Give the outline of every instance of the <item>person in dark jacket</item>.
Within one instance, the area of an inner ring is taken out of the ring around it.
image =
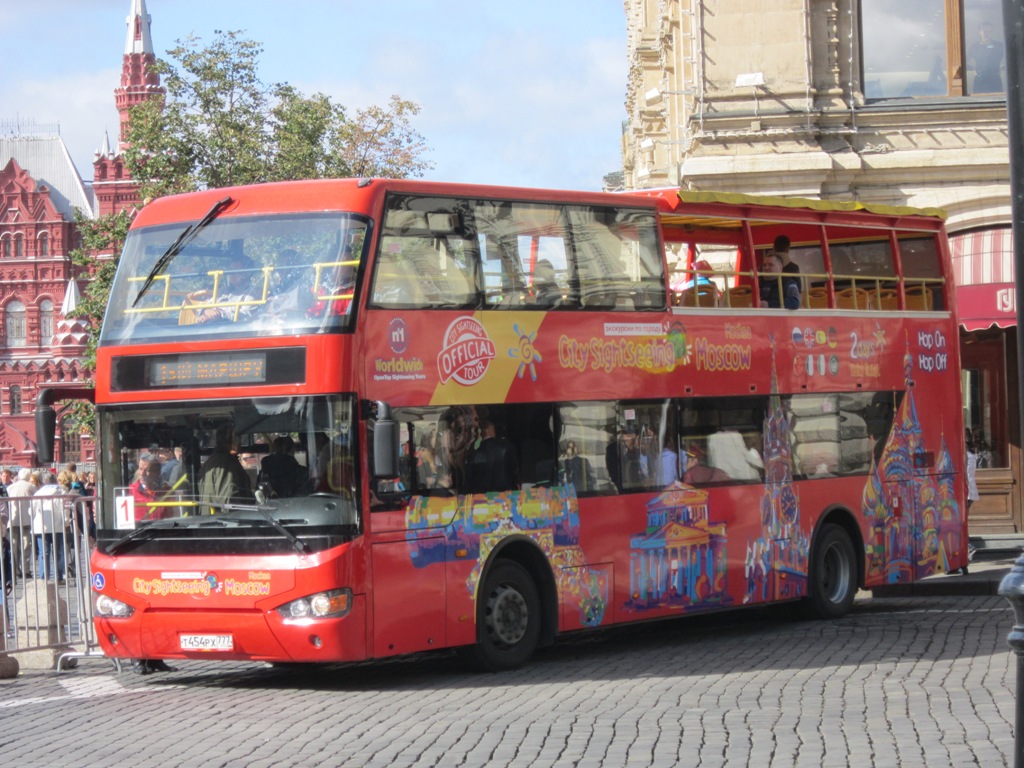
[[[515,447],[507,439],[497,436],[495,426],[491,420],[486,418],[479,421],[481,441],[478,447],[471,453],[466,466],[466,493],[482,493],[494,491],[506,491],[519,489],[519,470]]]

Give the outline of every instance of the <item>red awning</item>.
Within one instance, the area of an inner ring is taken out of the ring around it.
[[[960,322],[969,331],[985,329],[994,325],[1003,328],[1014,326],[1017,322],[1012,241],[1012,230],[1008,228],[998,228],[949,236],[951,252],[957,285],[957,304]]]
[[[1015,298],[1016,288],[1014,283],[995,283],[983,285],[957,286],[957,302],[961,324],[969,331],[984,329],[995,325],[1001,328],[1010,327],[1016,325]]]

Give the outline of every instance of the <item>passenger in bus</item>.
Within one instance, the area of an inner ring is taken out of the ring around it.
[[[228,321],[247,320],[251,318],[255,300],[252,287],[256,267],[253,261],[243,254],[234,254],[230,259],[225,275],[221,278],[222,282],[219,286],[214,306],[202,307],[195,310],[195,323],[205,323],[217,321]]]
[[[479,421],[481,441],[469,457],[466,467],[466,492],[470,494],[516,490],[519,486],[519,467],[515,448],[511,442],[503,437],[499,437],[494,423],[487,417]]]
[[[198,484],[199,495],[202,504],[201,513],[213,514],[219,510],[219,505],[251,502],[253,498],[249,477],[234,451],[237,449],[234,427],[230,424],[223,424],[216,429],[214,450],[200,469]]]
[[[749,445],[744,437],[735,429],[724,429],[708,436],[708,459],[711,466],[720,470],[733,480],[752,481],[760,481],[763,469],[763,460],[755,447]]]
[[[271,279],[271,290],[267,305],[267,317],[272,321],[299,318],[309,315],[314,302],[313,278],[314,272],[308,265],[304,264],[298,252],[290,248],[279,253]]]
[[[312,302],[307,314],[312,317],[320,317],[326,314],[338,316],[349,314],[353,303],[355,282],[355,272],[353,267],[346,264],[340,268],[336,277],[330,284],[316,286]],[[345,260],[351,259],[350,254]]]
[[[662,448],[660,463],[660,485],[667,486],[678,480],[680,475],[679,468],[679,459],[678,454],[671,442],[667,440]]]
[[[183,459],[183,446],[177,445],[173,449],[169,458],[163,463],[163,467],[161,472],[163,481],[170,489],[186,491],[188,488],[188,483],[186,473],[186,468]]]
[[[568,440],[566,445],[561,463],[564,484],[573,485],[577,493],[595,490],[595,479],[591,464],[588,460],[578,454],[577,444],[575,440]]]
[[[447,472],[442,478],[442,485],[456,489],[463,493],[467,483],[466,474],[466,466],[477,440],[480,418],[475,406],[452,406],[445,412],[439,424],[443,452],[447,459]]]
[[[440,464],[440,458],[437,451],[438,442],[436,429],[432,429],[429,434],[421,436],[416,452],[417,487],[429,489],[437,487],[443,474]]]
[[[298,251],[292,248],[284,249],[278,256],[271,278],[274,294],[280,294],[290,290],[296,286],[304,272]]]
[[[780,308],[784,305],[786,309],[795,310],[799,308],[801,299],[799,278],[787,277],[774,277],[783,274],[783,264],[779,255],[770,251],[764,254],[759,275],[760,289],[760,307],[765,308]]]
[[[773,245],[773,250],[781,258],[783,266],[782,270],[783,274],[799,274],[800,270],[799,265],[792,261],[790,256],[791,242],[789,237],[785,235],[780,235],[775,238]]]
[[[709,273],[714,271],[710,263],[705,259],[700,259],[694,263],[692,272],[690,278],[682,286],[683,290],[693,289],[695,287],[710,290],[714,298],[716,304],[719,296],[719,288],[712,278]]]
[[[554,267],[548,259],[541,259],[537,261],[533,276],[534,303],[537,307],[550,308],[557,306],[563,297],[563,292],[556,280]]]
[[[683,476],[683,482],[692,485],[699,485],[724,482],[730,480],[729,475],[719,469],[711,467],[704,463],[704,452],[700,445],[691,444],[685,448],[684,457],[686,467]]]
[[[619,492],[641,486],[647,478],[644,469],[644,462],[640,445],[639,428],[636,424],[629,424],[620,434],[618,440],[610,443],[606,449],[606,467],[610,478],[615,487]]]
[[[308,480],[307,470],[300,465],[294,456],[294,440],[288,435],[279,435],[272,440],[271,453],[261,460],[260,479],[269,483],[276,497],[292,497],[298,494],[302,487]]]
[[[128,487],[134,501],[135,521],[158,519],[169,515],[167,509],[159,504],[164,498],[169,488],[163,481],[161,476],[162,466],[158,456],[152,453],[145,453],[140,457],[136,480]]]

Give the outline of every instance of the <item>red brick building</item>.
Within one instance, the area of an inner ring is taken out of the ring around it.
[[[71,262],[69,254],[79,243],[75,225],[75,208],[94,218],[138,205],[138,186],[125,167],[122,152],[130,108],[148,98],[162,97],[164,91],[151,67],[155,61],[145,0],[131,0],[120,86],[113,91],[120,118],[118,149],[111,152],[107,138],[94,158],[92,183],[87,185],[79,175],[60,136],[46,131],[28,130],[0,137],[0,374],[0,467],[37,466],[34,411],[38,390],[46,386],[88,386],[88,376],[80,360],[88,337],[88,326],[75,316],[75,302],[89,275]],[[90,464],[95,460],[95,447],[90,437],[58,428],[57,461]]]

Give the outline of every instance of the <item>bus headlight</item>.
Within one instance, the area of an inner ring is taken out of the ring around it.
[[[95,602],[95,611],[98,616],[110,618],[126,618],[131,616],[135,610],[132,606],[106,595],[101,594],[96,597]]]
[[[345,615],[350,610],[352,594],[350,589],[340,589],[313,594],[290,602],[278,608],[278,612],[285,618],[295,619],[312,618],[336,618]]]

